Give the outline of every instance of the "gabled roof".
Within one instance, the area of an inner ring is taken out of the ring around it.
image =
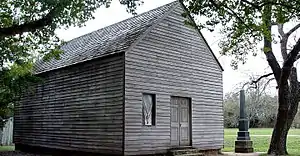
[[[109,55],[114,53],[125,52],[139,37],[144,32],[150,27],[158,21],[166,13],[175,6],[178,2],[176,1],[157,8],[122,21],[95,31],[71,40],[72,41],[67,42],[61,49],[65,52],[59,56],[62,58],[60,60],[52,59],[47,62],[42,61],[38,61],[35,66],[35,72],[36,74],[60,68],[72,65],[78,63],[94,59],[100,57],[104,55]]]
[[[171,3],[170,3],[149,11],[127,19],[109,26],[103,28],[71,40],[60,48],[65,52],[59,56],[62,58],[58,60],[52,59],[46,62],[41,60],[36,63],[34,73],[38,74],[49,71],[65,67],[82,62],[98,58],[104,56],[122,52],[126,52],[129,47],[138,40],[139,37],[153,25],[155,24],[167,13],[180,3],[177,0]],[[220,64],[217,59],[216,59],[222,70],[223,70]]]

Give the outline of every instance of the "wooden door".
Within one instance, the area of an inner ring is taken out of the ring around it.
[[[171,97],[171,145],[174,146],[189,146],[190,144],[190,102],[189,98],[175,97]]]

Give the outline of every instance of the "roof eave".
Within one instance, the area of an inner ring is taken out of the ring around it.
[[[71,66],[82,63],[91,61],[97,59],[98,59],[109,56],[122,53],[124,53],[128,50],[124,50],[122,51],[121,51],[110,53],[99,55],[99,56],[88,59],[86,59],[82,61],[75,62],[70,64],[68,64],[64,66],[60,66],[56,68],[52,68],[47,70],[43,70],[39,72],[33,72],[34,75],[37,75],[45,73],[52,71],[57,70]]]

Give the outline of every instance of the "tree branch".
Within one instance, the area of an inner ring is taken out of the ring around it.
[[[270,82],[270,81],[275,80],[275,78],[271,78],[266,82],[267,86]],[[265,87],[264,86],[264,88],[265,88]]]
[[[44,27],[52,24],[56,13],[57,13],[57,11],[56,7],[49,11],[49,12],[47,15],[40,19],[35,21],[33,21],[19,25],[13,25],[10,27],[4,28],[0,28],[0,37],[5,37],[12,36],[17,34],[21,34],[25,32],[32,32],[38,29],[40,29]]]
[[[277,83],[278,84],[279,84],[281,72],[281,68],[273,52],[271,51],[267,51],[269,52],[265,52],[266,58],[268,62],[268,63],[272,70]],[[268,43],[265,43],[265,45],[268,44],[272,44],[268,42],[270,41],[266,41],[266,40],[264,41]],[[268,47],[270,46],[266,46],[264,47]]]
[[[260,7],[260,6],[254,3],[250,2],[247,0],[241,0],[241,2],[243,2],[252,6],[257,9],[261,8]]]
[[[267,17],[262,19],[264,24],[266,24],[267,28],[268,32],[267,30],[268,35],[263,37],[264,45],[264,53],[266,56],[267,61],[272,70],[273,73],[276,80],[277,84],[279,84],[281,72],[281,68],[272,50],[272,42],[270,38],[266,36],[271,36],[272,22],[271,12],[272,8],[271,6],[265,6],[263,9],[262,13]]]
[[[271,23],[272,27],[274,25],[278,26],[279,23],[272,21]]]
[[[283,24],[279,23],[278,24],[278,31],[281,37],[280,41],[281,51],[281,53],[284,61],[287,57],[287,44],[288,36],[284,33],[283,28]]]
[[[275,78],[270,78],[265,84],[263,88],[261,93],[260,94],[264,91],[265,91],[265,90],[269,83],[273,80],[275,80]],[[276,88],[277,88],[277,87],[276,86]]]
[[[299,53],[296,58],[297,61],[300,57]]]
[[[294,46],[290,53],[288,55],[286,60],[284,61],[282,69],[280,83],[284,83],[286,80],[287,82],[287,80],[290,75],[291,69],[293,65],[294,61],[295,62],[300,50],[300,37],[297,42]]]
[[[290,30],[290,31],[286,33],[287,37],[288,37],[295,31],[299,28],[300,28],[300,23],[299,23],[294,27]]]
[[[249,87],[252,88],[256,89],[259,87],[257,85],[261,79],[268,77],[272,75],[273,75],[273,73],[270,73],[263,75],[258,78],[259,79],[253,80],[250,82],[250,85],[254,85],[252,84],[256,85],[253,87]],[[276,79],[274,78],[270,78],[266,83],[263,88],[264,91],[266,87],[270,82],[271,81]]]
[[[278,26],[278,30],[279,34],[283,37],[285,34],[283,30],[283,24],[278,23],[277,26]]]
[[[284,61],[283,67],[289,67],[291,68],[293,64],[296,60],[297,55],[298,56],[300,49],[300,37],[298,40],[291,51],[288,55],[287,59]]]
[[[289,3],[284,2],[286,3],[279,3],[275,1],[271,0],[273,1],[269,1],[259,4],[261,5],[258,5],[257,9],[259,9],[267,5],[281,6],[287,8],[288,9],[292,9],[296,11],[300,11],[300,9],[296,7],[293,5],[288,5]]]
[[[273,75],[273,73],[270,73],[263,75],[258,78],[257,80],[253,80],[251,83],[251,84],[256,83],[257,83],[263,78],[267,77],[271,75]]]
[[[219,5],[213,0],[209,0],[212,4],[213,6],[217,8],[221,8],[223,7],[227,9],[227,13],[228,13],[232,16],[236,18],[237,18],[238,22],[239,21],[245,26],[249,29],[251,28],[250,26],[246,24],[244,20],[235,12],[234,11],[234,10],[226,5]],[[246,0],[241,0],[244,1]]]
[[[288,9],[292,9],[299,12],[300,10],[299,8],[295,7],[295,5],[288,5],[288,3],[279,3],[275,1],[269,1],[265,2],[258,4],[260,3],[253,3],[247,0],[241,0],[241,2],[243,2],[249,5],[250,5],[256,9],[260,9],[265,6],[268,5],[282,6]]]

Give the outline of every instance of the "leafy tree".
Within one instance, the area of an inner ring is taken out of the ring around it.
[[[292,66],[299,57],[300,45],[300,39],[297,40],[291,50],[288,50],[287,45],[292,34],[300,27],[300,23],[297,23],[293,28],[286,32],[283,31],[283,26],[289,23],[299,21],[300,1],[298,0],[225,0],[183,0],[183,3],[186,5],[188,12],[192,14],[192,17],[200,16],[205,17],[194,26],[201,28],[206,28],[213,31],[216,25],[221,25],[222,29],[221,32],[227,38],[220,42],[221,54],[235,56],[231,65],[237,69],[239,62],[245,63],[249,54],[256,55],[259,50],[258,48],[260,43],[264,43],[262,50],[266,57],[267,62],[273,73],[263,76],[273,75],[277,83],[278,93],[278,110],[277,117],[272,136],[268,152],[269,154],[280,155],[287,154],[286,143],[287,135],[298,109],[299,97],[299,83],[297,80],[296,67]],[[279,35],[279,42],[283,64],[280,65],[273,52],[272,43],[276,38],[272,35],[276,32],[273,28],[277,28]]]
[[[29,83],[38,81],[32,74],[32,62],[37,59],[41,58],[48,60],[53,57],[59,60],[59,55],[63,52],[57,49],[65,42],[60,40],[55,33],[55,29],[68,28],[71,26],[77,26],[82,27],[89,20],[94,18],[93,14],[99,7],[109,7],[111,3],[111,0],[31,0],[1,0],[0,3],[0,116],[3,117],[11,113],[10,109],[20,96],[20,91],[28,88]],[[125,6],[128,13],[136,14],[135,10],[142,2],[138,0],[119,0],[120,4]]]
[[[12,62],[32,56],[34,54],[46,54],[50,56],[58,56],[60,52],[56,49],[61,45],[62,41],[56,36],[55,31],[56,29],[65,28],[72,26],[84,26],[85,22],[94,18],[93,13],[102,6],[109,7],[112,0],[33,0],[2,0],[0,3],[0,45],[1,49],[0,54],[0,67],[2,67],[5,62]],[[137,6],[142,3],[138,0],[120,0],[120,3],[127,6],[127,11],[134,14]]]
[[[12,65],[8,67],[4,67],[0,72],[0,116],[1,122],[5,119],[9,118],[9,117],[13,116],[13,112],[14,106],[16,101],[19,101],[20,97],[21,94],[24,89],[29,89],[33,86],[31,84],[41,81],[42,80],[35,76],[31,73],[32,67],[32,62],[26,62],[22,63],[15,63]],[[2,127],[4,123],[0,123],[0,128]]]

